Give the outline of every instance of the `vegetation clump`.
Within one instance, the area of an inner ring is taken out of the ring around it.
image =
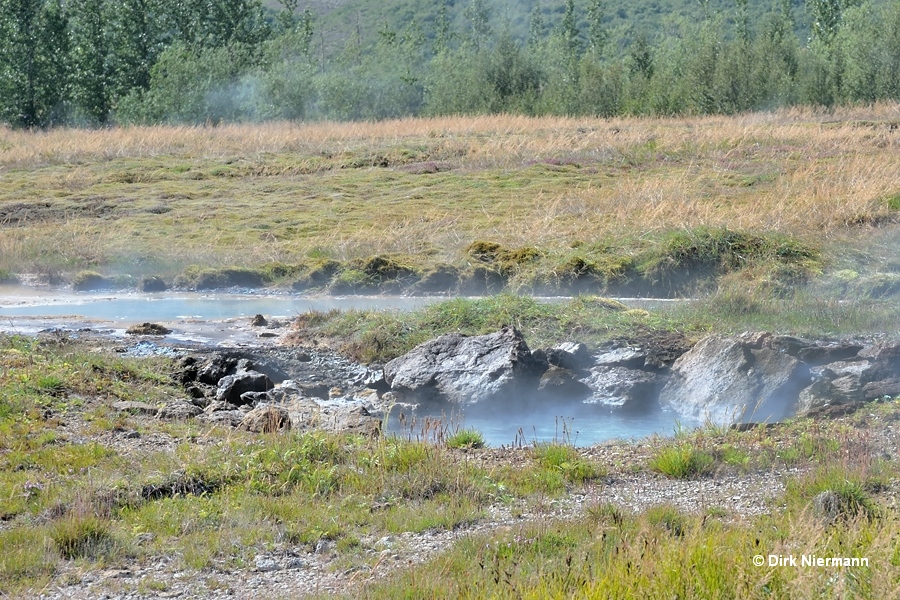
[[[113,281],[94,271],[79,271],[72,280],[72,289],[75,291],[94,291],[111,288],[113,284]]]
[[[446,438],[445,443],[449,448],[460,449],[477,449],[486,447],[483,435],[476,430],[470,429],[463,429]]]
[[[187,269],[175,279],[175,286],[198,290],[211,290],[235,287],[244,288],[258,288],[263,287],[271,280],[268,274],[262,270],[242,267],[204,268],[194,266]]]
[[[712,455],[687,443],[674,444],[661,447],[650,460],[648,466],[653,470],[674,479],[683,479],[701,476],[709,473],[715,461]]]

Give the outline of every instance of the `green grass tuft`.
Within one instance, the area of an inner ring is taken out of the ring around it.
[[[478,431],[470,429],[463,429],[447,437],[445,443],[449,448],[462,449],[472,449],[483,448],[486,446],[483,435]]]
[[[651,469],[674,479],[685,479],[704,475],[710,471],[715,461],[712,455],[687,444],[665,446],[656,451],[648,464]]]

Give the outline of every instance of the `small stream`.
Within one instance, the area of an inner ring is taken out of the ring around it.
[[[0,286],[0,317],[63,317],[68,316],[117,322],[124,325],[146,321],[217,320],[246,317],[262,314],[272,318],[291,318],[310,311],[361,309],[384,309],[411,310],[442,299],[431,297],[369,296],[328,297],[243,294],[167,293],[85,294],[36,290],[19,286]]]

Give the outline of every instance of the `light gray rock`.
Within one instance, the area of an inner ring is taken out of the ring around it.
[[[631,369],[639,369],[643,368],[645,364],[646,354],[643,350],[631,347],[619,347],[607,350],[596,355],[593,360],[594,365],[612,367],[623,367]]]
[[[127,412],[133,414],[140,414],[154,416],[158,413],[159,409],[158,407],[143,402],[135,401],[120,401],[112,404],[112,408],[121,412]]]
[[[195,417],[202,414],[203,410],[187,400],[175,400],[165,405],[159,409],[156,416],[160,419],[171,420],[180,420]]]
[[[506,400],[518,400],[534,391],[546,365],[533,356],[521,334],[513,328],[507,327],[492,334],[469,337],[458,334],[443,335],[417,347],[408,353],[387,363],[384,368],[384,377],[393,392],[401,401],[420,402],[441,401],[464,405]]]
[[[584,402],[641,412],[658,408],[658,398],[660,390],[665,381],[663,376],[655,372],[647,371],[619,366],[597,366],[592,368],[589,375],[581,380],[591,391],[590,395]]]
[[[221,425],[232,428],[239,427],[245,416],[245,412],[238,410],[222,410],[210,413],[204,413],[198,416],[198,420],[211,425]]]
[[[713,336],[702,340],[673,364],[671,377],[662,390],[660,396],[660,405],[676,412],[689,421],[702,423],[707,421],[718,424],[753,421],[758,422],[779,421],[796,413],[799,391],[810,383],[809,368],[787,353],[765,346],[765,339],[722,338]]]

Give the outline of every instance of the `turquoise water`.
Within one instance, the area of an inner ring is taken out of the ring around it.
[[[511,446],[527,446],[537,443],[557,442],[580,446],[588,446],[611,440],[628,440],[644,438],[654,435],[671,436],[679,429],[688,426],[673,413],[660,410],[645,414],[631,414],[596,405],[587,405],[567,411],[562,410],[539,413],[518,413],[501,416],[493,415],[467,415],[463,413],[423,415],[404,415],[405,422],[401,423],[400,411],[395,408],[388,419],[388,432],[404,438],[435,441],[442,435],[446,437],[461,429],[473,429],[479,431],[490,447]]]
[[[162,293],[116,296],[65,294],[30,295],[26,298],[8,295],[0,308],[0,318],[7,316],[49,317],[74,316],[90,319],[101,319],[125,323],[149,321],[170,321],[186,319],[211,320],[245,317],[262,314],[268,317],[288,318],[311,311],[327,311],[333,309],[387,309],[410,310],[439,299],[424,297],[369,297],[363,296],[325,297],[235,295],[167,294]]]

